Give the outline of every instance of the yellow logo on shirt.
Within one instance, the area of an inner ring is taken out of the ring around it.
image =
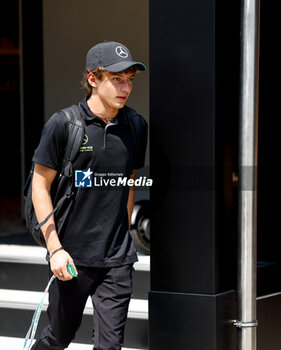
[[[82,144],[82,146],[80,148],[80,152],[86,152],[93,151],[93,146],[85,146],[88,142],[88,137],[85,133],[84,136],[84,138]]]

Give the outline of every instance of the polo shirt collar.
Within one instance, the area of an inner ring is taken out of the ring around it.
[[[104,123],[101,118],[92,113],[89,107],[87,102],[88,98],[86,96],[80,103],[81,110],[83,118],[87,121],[91,121],[100,124],[104,124]],[[128,125],[127,119],[125,113],[126,113],[124,108],[123,108],[121,109],[120,109],[117,115],[114,119],[114,124],[123,124]]]

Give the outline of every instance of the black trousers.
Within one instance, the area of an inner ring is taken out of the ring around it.
[[[49,325],[43,329],[42,333],[33,346],[31,350],[61,350],[67,348],[70,343],[74,338],[76,332],[80,326],[85,305],[89,296],[91,296],[94,308],[93,325],[93,335],[94,349],[101,350],[120,350],[123,345],[124,332],[130,298],[132,291],[132,264],[115,268],[99,268],[77,267],[78,273],[78,277],[66,282],[55,279],[52,284],[49,291],[49,304],[47,312],[49,319]]]

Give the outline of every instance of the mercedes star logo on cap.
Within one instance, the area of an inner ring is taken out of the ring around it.
[[[126,49],[125,48],[121,46],[117,46],[115,50],[116,54],[120,57],[122,58],[126,58],[128,57],[128,53]]]

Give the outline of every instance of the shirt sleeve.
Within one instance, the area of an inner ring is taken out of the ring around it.
[[[65,149],[67,137],[67,121],[64,117],[62,113],[58,112],[53,115],[44,126],[39,144],[35,152],[32,160],[36,163],[51,168],[55,170],[59,170],[61,166],[63,160]]]
[[[147,143],[148,133],[148,127],[147,123],[144,118],[140,115],[138,115],[139,120],[138,121],[138,126],[139,124],[138,130],[139,136],[138,134],[138,138],[137,153],[134,162],[134,169],[139,169],[143,167],[145,163],[145,159]]]

